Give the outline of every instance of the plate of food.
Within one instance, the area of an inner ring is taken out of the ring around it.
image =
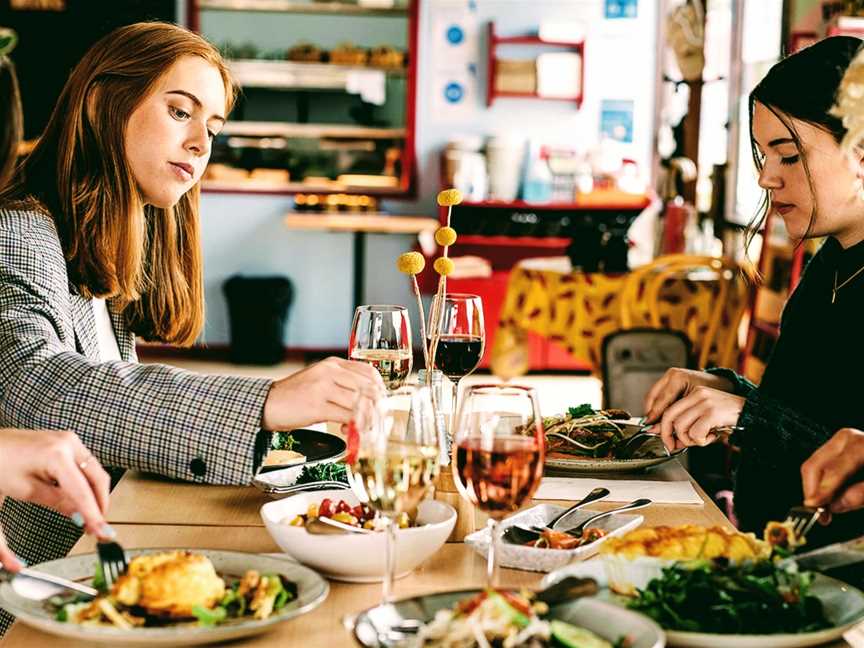
[[[85,596],[65,595],[38,601],[20,596],[11,583],[0,584],[0,605],[26,624],[57,636],[105,644],[193,645],[224,641],[258,634],[315,608],[328,596],[329,585],[319,574],[293,561],[268,556],[229,551],[186,549],[138,549],[126,551],[129,569],[106,590],[96,554],[77,555],[37,565],[32,569],[93,586],[102,593],[94,599]]]
[[[786,559],[788,549],[778,549],[754,536],[721,529],[685,525],[637,530],[607,543],[601,550],[601,559],[571,565],[548,575],[541,584],[548,587],[567,577],[593,577],[601,587],[597,597],[649,616],[663,628],[671,646],[710,648],[800,648],[820,645],[840,638],[845,631],[864,620],[864,593],[847,584],[824,575],[799,569],[794,561]]]
[[[685,451],[681,450],[670,453],[666,450],[659,438],[640,444],[634,452],[625,452],[625,445],[628,439],[642,430],[640,423],[626,411],[614,409],[596,410],[586,403],[569,409],[565,413],[543,418],[546,441],[546,452],[545,465],[547,469],[570,473],[590,473],[635,472],[664,463]]]
[[[449,646],[505,646],[516,648],[614,648],[620,646],[631,648],[663,648],[665,641],[662,630],[652,621],[644,616],[594,598],[577,598],[559,603],[548,604],[541,593],[495,589],[467,590],[422,595],[371,608],[356,616],[353,628],[356,641],[365,648],[431,648]]]
[[[307,429],[297,429],[290,432],[275,432],[272,436],[271,450],[265,458],[258,474],[281,470],[302,465],[312,465],[325,461],[337,461],[345,456],[346,448],[346,443],[341,437],[322,431]]]

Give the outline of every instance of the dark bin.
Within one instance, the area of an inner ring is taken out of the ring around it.
[[[230,360],[239,364],[276,364],[284,359],[284,330],[293,296],[293,285],[287,277],[246,277],[235,275],[224,281],[223,290],[228,303],[230,326]]]

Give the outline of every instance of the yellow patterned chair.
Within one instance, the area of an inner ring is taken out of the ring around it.
[[[697,368],[712,365],[731,367],[737,364],[739,325],[748,302],[748,288],[746,280],[738,265],[729,260],[715,257],[684,255],[666,255],[630,273],[623,287],[620,302],[622,328],[649,327],[683,331],[692,342]]]

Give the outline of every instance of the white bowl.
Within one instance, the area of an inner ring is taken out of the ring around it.
[[[600,520],[594,525],[606,531],[606,535],[589,544],[569,550],[527,547],[508,543],[502,539],[499,544],[499,556],[498,561],[500,566],[529,571],[548,572],[558,569],[571,562],[585,559],[595,554],[605,541],[611,538],[623,535],[639,527],[644,520],[642,515],[616,513]],[[540,504],[517,513],[503,520],[501,524],[502,529],[516,524],[528,527],[536,525],[544,526],[557,515],[564,511],[567,507],[551,504]],[[488,527],[467,536],[464,541],[485,558],[488,553],[490,537]],[[581,510],[569,516],[567,528],[572,528],[598,511]]]
[[[267,503],[261,509],[261,516],[270,535],[284,552],[326,576],[338,580],[352,582],[375,582],[383,579],[385,568],[385,533],[317,535],[309,534],[304,527],[290,526],[288,522],[299,514],[305,514],[310,503],[319,503],[326,498],[336,501],[343,499],[354,507],[360,502],[351,490],[326,490],[301,493],[284,499]],[[435,500],[425,500],[418,506],[417,527],[396,530],[396,579],[405,576],[441,548],[454,528],[457,516],[456,511],[448,504]]]

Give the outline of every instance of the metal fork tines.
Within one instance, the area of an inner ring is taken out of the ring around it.
[[[789,509],[785,523],[791,524],[796,540],[804,539],[816,522],[826,510],[821,507],[796,506]]]
[[[121,575],[125,573],[128,567],[125,552],[120,544],[113,542],[99,542],[97,545],[97,550],[107,588],[110,589],[114,583]]]

